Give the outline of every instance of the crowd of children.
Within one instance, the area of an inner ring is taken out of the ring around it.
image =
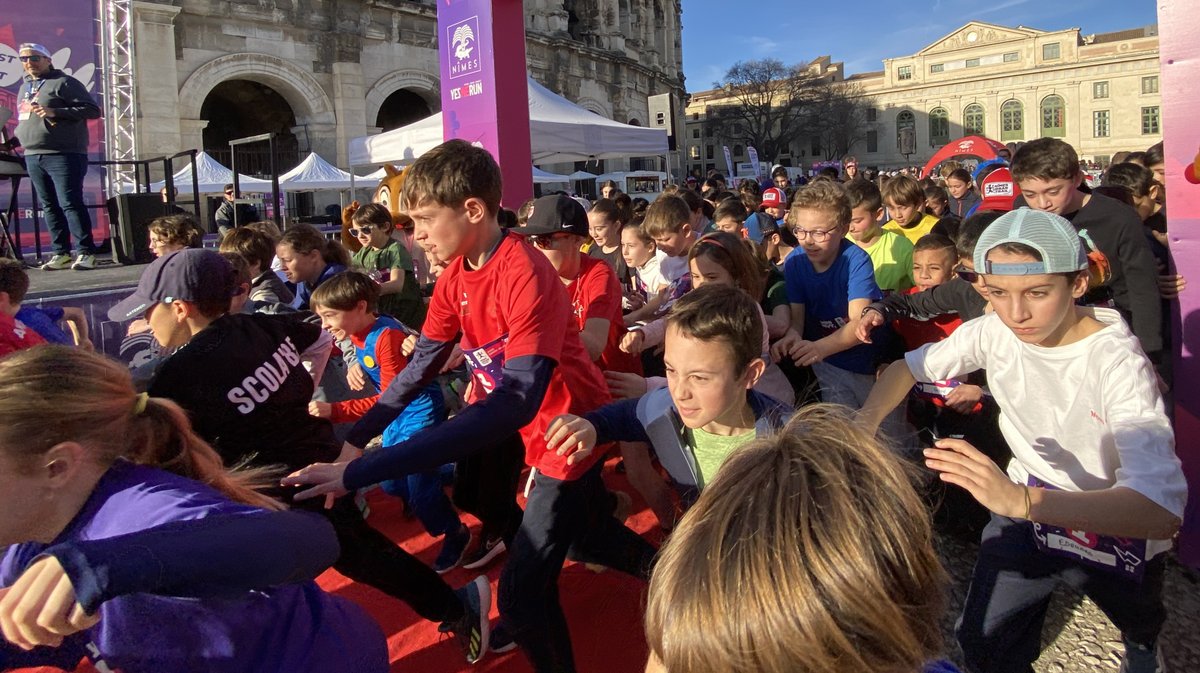
[[[323,592],[311,579],[328,567],[401,600],[455,639],[468,663],[518,647],[538,673],[577,670],[557,580],[568,558],[650,581],[645,624],[649,671],[955,671],[1032,671],[1048,601],[1060,583],[1088,594],[1122,632],[1125,672],[1161,672],[1164,562],[1182,518],[1187,493],[1163,396],[1171,387],[1169,305],[1186,286],[1170,260],[1162,186],[1151,165],[1115,164],[1096,193],[1086,189],[1074,150],[1058,139],[1040,139],[1017,148],[1010,166],[944,166],[935,179],[897,175],[875,183],[849,171],[793,188],[786,170],[730,188],[721,176],[668,189],[652,203],[636,203],[612,184],[595,204],[558,193],[504,210],[499,167],[486,150],[452,140],[423,155],[407,170],[400,218],[376,203],[348,208],[355,254],[307,224],[280,231],[266,222],[230,229],[215,252],[196,248],[196,224],[185,214],[161,218],[149,228],[156,259],[110,319],[132,321],[157,344],[152,366],[135,378],[92,350],[82,311],[22,306],[30,282],[19,263],[0,262],[0,399],[0,668],[74,664],[86,656],[101,670],[385,671],[389,656],[380,630],[355,604]],[[952,652],[940,630],[947,580],[932,545],[938,531],[983,537]],[[354,495],[378,483],[442,543],[430,567],[368,523]],[[601,477],[616,463],[669,536],[660,550],[625,525],[630,500]],[[503,556],[494,622],[490,586],[483,575],[455,590],[438,575],[458,567],[481,569]],[[981,196],[984,181],[1010,180],[1007,201]],[[425,262],[438,278],[430,291],[420,285]],[[459,512],[480,520],[475,536]]]

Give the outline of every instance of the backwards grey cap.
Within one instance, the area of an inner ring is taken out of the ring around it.
[[[235,272],[231,263],[215,251],[200,249],[186,249],[171,253],[157,259],[144,270],[134,293],[111,308],[107,313],[111,321],[122,322],[141,317],[157,302],[169,303],[177,300],[193,302],[212,300],[217,301],[231,299],[237,291]]]
[[[1003,275],[1031,275],[1075,272],[1088,269],[1087,253],[1081,238],[1069,221],[1055,214],[1024,208],[1006,213],[994,221],[981,235],[975,247],[974,262],[976,271],[986,274]],[[1012,263],[996,263],[987,261],[988,252],[1005,243],[1019,243],[1038,251],[1042,261]]]

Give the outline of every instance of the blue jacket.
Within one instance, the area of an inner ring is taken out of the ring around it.
[[[85,655],[98,669],[138,673],[185,671],[192,673],[296,673],[352,670],[361,673],[383,673],[389,669],[386,642],[378,626],[355,604],[324,592],[311,580],[337,559],[340,550],[332,527],[320,516],[302,512],[268,512],[231,501],[205,485],[154,468],[118,461],[105,473],[76,517],[50,545],[30,541],[8,547],[0,560],[0,586],[9,586],[42,554],[58,558],[75,588],[78,602],[90,614],[98,610],[102,620],[97,625],[65,639],[58,648],[39,647],[25,653],[0,637],[0,670],[48,665],[72,671]]]
[[[698,496],[700,488],[699,468],[693,451],[686,441],[686,430],[667,388],[660,388],[636,399],[623,400],[604,406],[584,416],[597,430],[597,445],[614,441],[645,442],[651,444],[659,460],[686,502],[690,502]],[[756,437],[764,437],[770,435],[784,425],[794,410],[775,399],[751,389],[747,391],[748,401],[756,419]]]

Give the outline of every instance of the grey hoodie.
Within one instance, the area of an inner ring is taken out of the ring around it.
[[[18,102],[26,100],[34,92],[33,101],[46,108],[55,109],[55,116],[51,119],[43,118],[33,114],[18,123],[15,134],[20,141],[26,154],[87,154],[89,140],[86,120],[99,118],[101,114],[99,107],[81,82],[57,69],[51,69],[41,78],[36,80],[26,75],[19,91]]]

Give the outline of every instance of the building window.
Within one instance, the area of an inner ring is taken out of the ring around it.
[[[980,63],[980,58],[972,58],[966,60],[965,65],[966,68],[972,68],[979,67]]]
[[[1023,123],[1023,106],[1021,102],[1017,100],[1009,100],[1004,103],[1001,108],[1001,139],[1003,142],[1024,140]]]
[[[1105,99],[1109,98],[1109,81],[1101,81],[1093,83],[1093,99]]]
[[[944,145],[950,141],[950,129],[949,116],[947,110],[939,107],[934,109],[929,112],[929,125],[930,147],[938,147]]]
[[[1041,137],[1056,137],[1060,138],[1065,136],[1065,104],[1061,96],[1051,95],[1044,98],[1041,104]]]
[[[691,159],[696,160],[700,159],[700,147],[697,145],[692,145],[689,150]]]
[[[897,148],[902,154],[907,153],[913,153],[915,150],[915,131],[916,123],[914,113],[908,110],[899,112],[896,119],[897,139]]]
[[[1160,119],[1158,106],[1142,107],[1142,134],[1147,135],[1160,134]]]
[[[1157,94],[1159,91],[1159,80],[1158,76],[1141,77],[1141,90],[1142,94]]]
[[[743,155],[743,146],[739,144],[734,146],[732,155],[739,158]]]
[[[904,81],[911,80],[913,76],[912,67],[910,66],[900,66],[897,70],[897,79],[900,81]]]
[[[1060,58],[1060,47],[1059,43],[1049,43],[1043,45],[1043,60],[1055,60]]]
[[[1100,138],[1105,138],[1110,136],[1110,113],[1107,109],[1093,112],[1093,137]]]
[[[1006,63],[1017,62],[1019,59],[1019,52],[1009,52],[1004,54],[1003,55],[1003,62]]]
[[[877,110],[874,108],[866,108],[866,122],[877,122]]]
[[[698,113],[693,113],[692,116],[693,121],[698,121],[700,118],[700,114]]]
[[[706,159],[710,160],[714,158],[714,147],[711,145],[707,145],[705,153]]]
[[[868,153],[878,153],[878,132],[875,130],[869,130],[866,135],[866,145]]]
[[[700,137],[700,129],[695,127],[692,131],[692,135],[693,139],[699,139]]]
[[[963,118],[963,124],[965,135],[984,135],[985,113],[983,107],[978,104],[974,103],[969,105],[964,109]]]
[[[942,73],[944,70],[944,64],[934,64],[930,66],[930,73]]]

